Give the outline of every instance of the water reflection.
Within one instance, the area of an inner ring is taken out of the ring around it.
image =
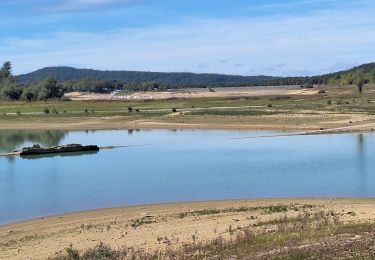
[[[19,148],[22,145],[28,142],[41,144],[43,146],[49,147],[58,145],[65,137],[68,133],[64,131],[52,131],[48,130],[44,131],[38,131],[6,130],[2,130],[0,133],[0,153],[9,152]]]
[[[71,154],[49,157],[44,156],[38,161],[36,156],[27,161],[15,156],[10,162],[0,156],[0,224],[42,216],[80,210],[128,205],[186,201],[254,198],[303,197],[375,197],[375,175],[370,174],[375,167],[375,161],[370,159],[375,155],[375,134],[349,134],[335,135],[293,136],[278,138],[264,138],[242,139],[249,136],[263,136],[271,133],[265,132],[188,130],[184,131],[153,130],[141,131],[135,129],[131,131],[116,130],[96,131],[74,131],[70,132],[54,131],[29,132],[25,131],[0,131],[0,147],[4,150],[12,150],[16,146],[26,146],[33,142],[48,146],[65,143],[96,144],[100,146],[123,145],[129,147],[122,149],[107,149],[97,154]],[[139,146],[143,144],[153,144],[149,146]]]
[[[52,154],[34,155],[27,155],[21,156],[21,158],[29,160],[32,160],[44,158],[63,157],[76,157],[86,155],[94,155],[98,153],[100,151],[84,151],[82,152],[69,152],[57,154]]]
[[[362,194],[366,194],[366,182],[365,157],[366,156],[365,151],[365,136],[361,133],[360,132],[357,136],[357,144],[358,164],[358,169],[360,184]]]

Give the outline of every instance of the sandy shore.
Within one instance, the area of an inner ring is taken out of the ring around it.
[[[357,124],[349,125],[345,123],[333,125],[335,127],[323,127],[323,125],[291,125],[255,124],[231,124],[222,122],[212,123],[177,123],[145,121],[122,122],[114,118],[109,119],[105,118],[100,119],[90,120],[90,119],[78,122],[3,122],[0,123],[0,130],[83,130],[108,130],[147,129],[163,129],[167,130],[176,129],[188,129],[211,130],[245,130],[249,131],[253,130],[280,131],[292,131],[299,132],[296,134],[322,134],[356,132],[373,132],[375,128],[375,123],[368,123],[358,122]]]
[[[258,200],[218,201],[137,206],[88,211],[42,218],[14,224],[0,226],[0,259],[44,259],[62,252],[72,243],[78,250],[84,250],[101,242],[109,245],[114,248],[120,248],[133,246],[147,250],[161,249],[169,247],[175,248],[194,241],[207,241],[221,236],[228,239],[230,235],[228,229],[234,228],[247,227],[260,222],[285,217],[293,217],[303,211],[314,212],[322,211],[337,215],[342,221],[353,223],[360,222],[375,221],[375,199],[262,199]],[[267,207],[285,205],[288,209],[284,212],[269,212]]]

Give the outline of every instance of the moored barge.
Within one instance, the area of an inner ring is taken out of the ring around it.
[[[79,152],[98,151],[101,149],[96,145],[86,145],[86,146],[79,144],[68,144],[70,145],[56,146],[48,148],[43,148],[39,145],[34,145],[31,147],[26,147],[22,149],[19,153],[20,156],[36,155],[51,154],[58,154],[62,153]]]

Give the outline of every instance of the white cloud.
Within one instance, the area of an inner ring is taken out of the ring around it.
[[[43,67],[64,64],[78,64],[82,67],[102,69],[165,71],[179,71],[210,72],[232,74],[260,74],[283,75],[318,74],[332,71],[340,64],[356,64],[375,60],[375,23],[371,12],[357,9],[349,11],[321,12],[303,16],[242,19],[227,18],[219,19],[191,19],[175,25],[160,25],[144,28],[125,28],[102,33],[60,32],[37,38],[25,39],[8,39],[0,41],[0,53],[14,63],[15,72],[22,73]]]
[[[138,2],[140,0],[59,0],[61,1],[50,2],[44,5],[43,9],[41,10],[48,11],[65,12],[83,10],[87,9],[91,9],[101,7],[120,5],[124,5],[131,4]]]

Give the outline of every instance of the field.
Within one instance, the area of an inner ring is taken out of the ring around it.
[[[359,130],[372,130],[375,126],[375,86],[369,85],[364,88],[364,94],[359,94],[354,86],[322,86],[314,89],[282,88],[272,88],[268,87],[263,90],[245,88],[234,91],[216,89],[213,93],[208,90],[190,91],[191,95],[187,97],[185,92],[181,92],[185,97],[174,97],[178,95],[173,91],[174,98],[162,99],[157,98],[137,100],[120,99],[116,100],[78,100],[24,103],[26,102],[0,102],[0,129],[107,129],[122,128],[195,128],[234,129],[316,130],[338,128],[345,128]],[[161,93],[138,93],[138,95],[153,95],[157,96]]]
[[[132,207],[101,210],[54,216],[12,225],[0,227],[0,258],[13,259],[29,258],[34,259],[106,259],[304,259],[308,257],[315,259],[351,259],[374,258],[375,213],[374,200],[363,199],[279,199],[277,200],[220,201]]]

